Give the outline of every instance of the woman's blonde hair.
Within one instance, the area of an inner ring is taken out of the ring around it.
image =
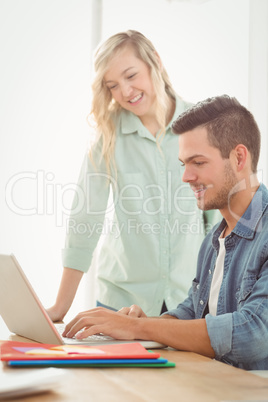
[[[172,87],[167,73],[164,67],[159,64],[159,57],[152,43],[144,35],[137,31],[129,30],[124,32],[118,33],[112,36],[100,45],[95,54],[94,62],[95,76],[92,85],[92,107],[90,115],[94,120],[98,135],[96,141],[102,139],[102,147],[101,158],[105,158],[106,168],[110,173],[110,164],[113,159],[115,143],[115,121],[117,113],[123,108],[116,102],[114,102],[110,91],[104,81],[104,76],[107,71],[107,67],[109,62],[118,50],[130,45],[134,50],[137,57],[147,64],[150,70],[152,81],[156,95],[156,114],[160,129],[159,133],[161,136],[165,134],[166,116],[169,105],[167,101],[167,95],[175,100],[175,92]]]

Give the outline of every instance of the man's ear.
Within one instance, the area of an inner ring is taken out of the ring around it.
[[[246,146],[242,144],[238,144],[233,151],[234,156],[237,169],[238,172],[242,171],[247,163],[249,158],[249,154],[248,150]]]

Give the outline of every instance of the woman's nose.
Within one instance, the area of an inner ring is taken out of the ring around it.
[[[131,85],[128,83],[124,83],[122,84],[121,85],[121,92],[124,97],[129,97],[131,95],[132,89]]]

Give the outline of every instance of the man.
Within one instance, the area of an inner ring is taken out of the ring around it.
[[[222,222],[214,227],[204,240],[199,253],[197,272],[187,299],[176,308],[157,318],[148,318],[138,306],[123,308],[118,313],[100,309],[95,309],[81,313],[66,326],[64,335],[71,337],[84,328],[76,337],[81,338],[101,332],[119,339],[153,339],[180,350],[192,351],[246,369],[268,369],[268,191],[264,185],[259,183],[257,177],[257,165],[260,149],[260,134],[256,123],[250,112],[235,99],[224,95],[201,102],[184,113],[173,124],[173,132],[179,135],[179,159],[185,167],[183,180],[191,185],[200,210],[219,209],[223,217]]]

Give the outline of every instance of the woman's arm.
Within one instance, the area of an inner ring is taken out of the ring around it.
[[[80,282],[84,272],[78,270],[65,267],[63,271],[62,277],[55,304],[51,307],[47,309],[47,311],[52,321],[62,321],[71,306],[73,301]]]

